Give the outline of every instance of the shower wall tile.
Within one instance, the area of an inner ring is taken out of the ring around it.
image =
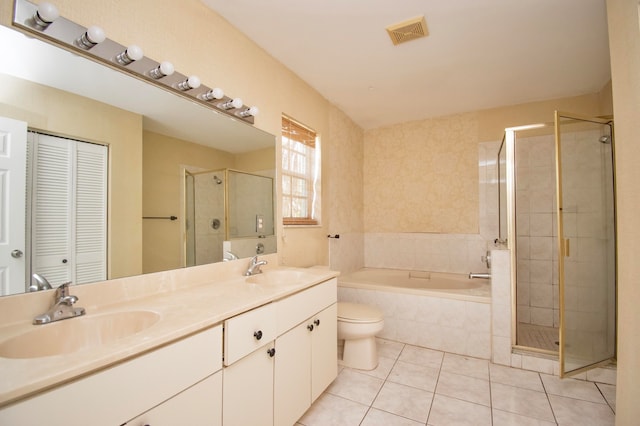
[[[540,307],[544,308],[546,307],[553,306],[553,287],[547,284],[535,284],[531,283],[530,286],[530,306],[535,307]]]
[[[531,306],[529,310],[530,310],[530,322],[533,324],[551,327],[553,326],[553,309],[547,308],[542,308]]]
[[[534,283],[551,285],[553,278],[553,273],[552,268],[554,263],[547,260],[529,260],[529,282]]]
[[[548,260],[548,261],[552,260],[553,250],[553,239],[550,237],[529,237],[530,247],[530,259]]]
[[[529,219],[530,221],[530,228],[529,235],[537,237],[551,237],[553,233],[552,219],[553,215],[552,213],[535,213],[530,215]]]

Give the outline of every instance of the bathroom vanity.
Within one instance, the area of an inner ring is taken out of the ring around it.
[[[140,312],[154,312],[158,318],[140,331],[102,344],[94,343],[71,349],[61,346],[52,350],[59,353],[44,356],[34,347],[36,356],[31,356],[28,348],[12,353],[7,347],[38,327],[50,327],[56,324],[40,326],[20,322],[0,328],[0,369],[3,379],[0,389],[0,425],[37,424],[83,425],[90,424],[150,426],[184,424],[229,425],[293,425],[337,375],[336,315],[337,273],[324,269],[269,269],[252,277],[232,277],[107,305],[88,308],[86,317],[60,321],[60,325],[97,318],[115,318],[125,312],[133,322]]]

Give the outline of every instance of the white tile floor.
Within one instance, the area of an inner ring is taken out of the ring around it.
[[[378,343],[380,362],[378,368],[372,371],[364,371],[346,368],[340,369],[337,379],[312,406],[296,425],[309,426],[372,426],[451,425],[496,426],[561,425],[598,426],[615,425],[615,386],[572,379],[561,379],[550,375],[495,365],[486,360],[462,356],[379,339]]]

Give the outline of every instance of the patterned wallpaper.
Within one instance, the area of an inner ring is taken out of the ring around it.
[[[365,132],[364,155],[364,232],[416,232],[474,234],[479,232],[478,207],[479,203],[478,184],[478,121],[476,113],[462,114],[410,122],[372,130]]]

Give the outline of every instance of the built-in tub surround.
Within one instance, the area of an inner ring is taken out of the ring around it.
[[[73,291],[87,311],[86,317],[122,311],[154,311],[161,317],[156,323],[139,333],[101,346],[63,355],[40,358],[14,359],[0,358],[0,374],[3,378],[0,388],[0,406],[4,404],[147,351],[214,325],[229,317],[291,294],[318,283],[334,277],[338,274],[327,269],[304,269],[303,280],[276,285],[260,285],[247,282],[243,274],[247,266],[247,258],[234,261],[176,270],[74,287]],[[0,342],[38,327],[31,324],[32,319],[51,304],[52,291],[42,291],[37,293],[18,295],[0,298],[0,320],[4,326],[0,328]],[[277,268],[277,254],[260,257],[269,261],[264,270]]]
[[[400,271],[378,270],[377,279],[375,270],[367,269],[365,275],[370,275],[367,280],[358,279],[358,272],[355,279],[347,275],[339,277],[338,300],[342,302],[361,303],[378,307],[384,314],[385,326],[379,337],[419,346],[487,359],[491,357],[491,329],[490,322],[491,304],[489,284],[483,280],[479,288],[461,289],[443,289],[449,281],[465,286],[469,280],[465,275],[432,273],[433,279],[419,278],[408,278],[412,271]],[[402,287],[392,284],[400,280],[428,282],[439,289],[423,289]],[[417,276],[427,274],[413,272]],[[438,280],[442,285],[435,284]]]

